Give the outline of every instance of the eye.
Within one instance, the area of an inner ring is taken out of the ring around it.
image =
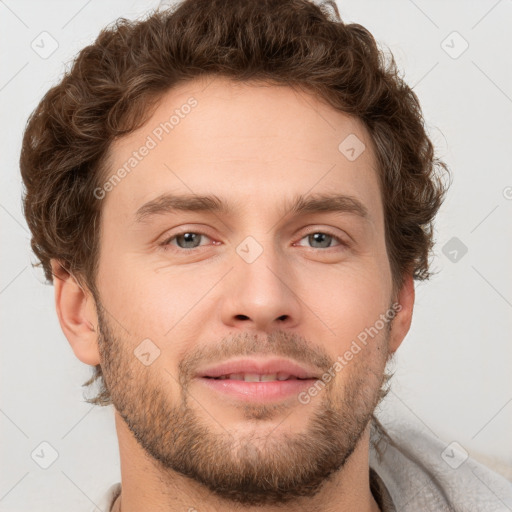
[[[330,242],[337,241],[339,246],[347,246],[347,244],[339,237],[333,234],[326,232],[320,231],[316,231],[304,236],[301,240],[307,239],[308,243],[312,244],[314,249],[315,248],[325,249],[333,247]]]
[[[176,250],[190,250],[198,248],[207,244],[201,244],[201,240],[205,238],[211,240],[206,234],[200,232],[188,231],[175,234],[171,237],[167,238],[161,245],[165,251],[171,247]],[[315,231],[304,236],[300,241],[307,239],[307,242],[311,245],[313,249],[327,249],[335,247],[346,247],[349,245],[339,237],[328,232],[320,231]],[[293,245],[303,246],[301,243],[297,243]],[[214,242],[216,245],[218,242]]]
[[[209,238],[208,236],[202,233],[190,231],[183,231],[185,232],[178,233],[167,239],[161,244],[165,249],[169,246],[173,246],[179,249],[194,249],[200,246],[201,237]]]

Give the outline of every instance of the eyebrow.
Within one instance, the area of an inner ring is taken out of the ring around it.
[[[228,215],[233,213],[233,208],[215,195],[180,195],[165,193],[139,207],[135,215],[137,223],[145,222],[157,215],[172,213],[177,211],[219,213]],[[293,215],[326,212],[353,214],[367,221],[371,221],[368,210],[356,197],[340,194],[317,194],[307,196],[301,195],[295,196],[289,205],[285,205],[284,210]]]

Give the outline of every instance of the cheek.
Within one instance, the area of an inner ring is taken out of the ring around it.
[[[193,266],[167,267],[158,266],[135,255],[119,254],[115,265],[111,263],[116,260],[112,254],[109,261],[105,261],[100,270],[100,293],[103,304],[109,312],[133,339],[146,338],[154,339],[156,343],[166,344],[187,326],[193,328],[189,323],[196,324],[198,316],[204,319],[204,309],[209,304],[208,300],[204,300],[218,279],[218,272],[198,272]]]
[[[304,309],[304,314],[311,317],[311,322],[317,322],[320,330],[325,331],[325,339],[334,352],[339,353],[345,351],[357,337],[364,338],[364,333],[376,326],[378,331],[382,330],[380,315],[385,314],[390,305],[390,290],[388,281],[384,279],[386,274],[378,271],[378,267],[352,268],[348,266],[336,272],[327,272],[322,275],[317,272],[311,275],[303,274],[300,287],[304,290],[300,296],[308,307]],[[312,316],[308,308],[316,314]]]

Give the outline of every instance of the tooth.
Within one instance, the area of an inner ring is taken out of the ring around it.
[[[280,373],[268,374],[239,373],[234,373],[220,376],[215,379],[227,380],[238,380],[248,382],[259,382],[282,381],[294,379],[297,379],[297,377],[291,375],[283,372],[278,372]]]
[[[246,373],[243,379],[246,382],[256,382],[260,381],[260,375],[256,374],[254,374]]]

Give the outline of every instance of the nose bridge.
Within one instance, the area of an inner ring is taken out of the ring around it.
[[[300,308],[297,297],[290,282],[292,278],[289,265],[284,254],[278,250],[272,235],[268,233],[254,236],[250,234],[236,246],[233,256],[233,270],[230,274],[225,291],[222,314],[224,322],[232,327],[237,326],[247,329],[248,325],[257,330],[268,330],[277,327],[290,326],[295,325],[299,318]]]

